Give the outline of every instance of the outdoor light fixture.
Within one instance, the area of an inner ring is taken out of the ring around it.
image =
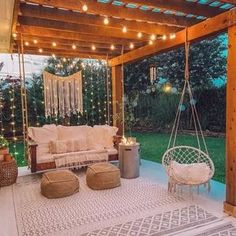
[[[166,34],[165,36],[164,34],[162,37],[162,40],[166,40],[167,38]]]
[[[72,46],[72,49],[76,50],[74,49],[76,49],[76,45],[74,43]]]
[[[55,47],[57,46],[56,42],[52,42],[52,46]]]
[[[172,39],[176,38],[176,34],[175,33],[171,33],[173,34],[170,34],[170,39]]]
[[[105,17],[103,22],[104,22],[105,25],[108,25],[109,23],[109,19],[106,17]]]
[[[43,51],[40,47],[38,51],[40,52],[38,53],[40,53],[44,52]]]
[[[88,9],[88,7],[85,3],[82,7],[82,9],[85,13]]]
[[[122,29],[122,32],[125,33],[127,32],[127,27],[125,25]]]
[[[97,49],[96,48],[95,45],[92,45],[92,49],[93,51]]]
[[[134,44],[132,43],[130,43],[130,47],[129,45],[130,49],[132,49],[134,48]]]
[[[112,50],[116,49],[114,48],[116,47],[112,44],[110,48]]]
[[[38,42],[35,38],[33,41],[34,44],[37,44]]]
[[[29,42],[26,41],[25,44],[25,46],[29,46]]]
[[[138,38],[142,38],[142,36],[143,36],[141,32],[140,31],[137,35]]]
[[[156,35],[152,34],[150,37],[150,39],[153,40],[151,41],[156,40]]]
[[[151,40],[149,40],[149,45],[153,45],[153,41]]]
[[[164,92],[168,93],[172,91],[172,86],[168,81],[164,86],[163,88]]]

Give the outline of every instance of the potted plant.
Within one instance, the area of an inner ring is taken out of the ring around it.
[[[4,155],[9,154],[9,148],[8,150],[9,145],[8,141],[2,136],[0,138],[0,155]]]

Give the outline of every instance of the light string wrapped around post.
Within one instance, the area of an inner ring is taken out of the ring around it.
[[[106,101],[105,103],[107,108],[106,109],[107,112],[105,113],[107,113],[106,122],[109,126],[111,124],[110,120],[111,122],[110,111],[110,93],[109,78],[108,60],[108,55],[107,53],[106,60]],[[105,108],[104,109],[105,111]]]

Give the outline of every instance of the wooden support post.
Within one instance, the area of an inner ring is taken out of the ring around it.
[[[228,29],[228,52],[227,75],[227,80],[226,111],[226,200],[224,204],[224,211],[232,216],[236,217],[236,26],[233,26]]]
[[[123,135],[124,128],[123,127],[123,100],[123,75],[122,67],[123,66],[119,65],[117,66],[112,67],[112,97],[113,117],[113,125],[119,128],[118,133],[119,135]]]

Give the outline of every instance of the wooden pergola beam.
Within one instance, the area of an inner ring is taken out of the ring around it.
[[[140,6],[144,5],[147,6],[151,8],[157,8],[163,10],[169,10],[177,12],[181,12],[187,14],[191,14],[199,16],[211,17],[224,12],[224,10],[217,8],[211,7],[206,5],[202,5],[198,3],[194,2],[189,2],[181,0],[122,0],[122,2],[127,3],[132,3],[138,5],[136,6]]]
[[[47,56],[52,56],[52,54],[55,54],[55,56],[60,57],[80,58],[95,59],[101,60],[105,60],[107,59],[107,55],[103,54],[92,53],[70,52],[63,50],[51,50],[49,49],[45,50],[41,53],[37,50],[30,48],[25,48],[24,50],[24,54],[38,55]],[[18,52],[18,48],[16,47],[14,47],[13,50],[14,53],[16,53]],[[108,54],[108,58],[110,57]]]
[[[171,26],[167,26],[161,25],[135,21],[119,19],[111,17],[109,19],[109,24],[105,26],[103,22],[104,18],[103,16],[84,14],[77,12],[70,11],[53,8],[50,8],[22,3],[21,2],[20,8],[21,14],[24,16],[45,19],[61,21],[72,23],[88,25],[103,27],[110,30],[113,29],[117,29],[121,30],[125,25],[130,31],[140,32],[148,34],[154,34],[161,35],[166,34],[173,33],[181,29],[180,28]]]
[[[35,17],[30,17],[18,16],[18,21],[21,25],[34,26],[45,28],[53,29],[57,29],[59,31],[75,32],[80,33],[89,34],[97,36],[114,37],[138,41],[142,41],[137,36],[137,34],[138,33],[129,31],[125,33],[122,32],[122,29],[109,29],[103,26],[99,26],[85,25],[72,23],[62,22],[52,20],[33,18]],[[143,36],[142,40],[147,40],[148,40],[148,36],[143,35]]]
[[[221,2],[226,3],[227,3],[231,4],[236,5],[236,0],[221,0]]]
[[[176,33],[176,39],[168,39],[164,41],[157,41],[152,45],[148,45],[129,52],[125,54],[112,59],[109,62],[110,65],[113,66],[119,65],[123,63],[130,63],[134,61],[149,57],[155,54],[175,48],[184,44],[186,39],[186,30],[183,30]],[[200,40],[206,37],[224,30],[233,25],[236,24],[236,9],[228,11],[212,18],[204,21],[188,28],[188,41],[193,41]]]
[[[24,41],[29,43],[30,44],[34,44],[34,40],[37,40],[37,44],[36,46],[45,44],[52,45],[52,42],[56,42],[57,44],[58,45],[67,46],[70,51],[72,49],[72,45],[76,45],[76,47],[89,47],[91,48],[93,44],[96,48],[101,49],[106,49],[110,50],[111,46],[111,44],[103,43],[92,43],[84,41],[74,40],[57,39],[48,37],[39,36],[23,35],[23,37]],[[123,45],[116,44],[114,45],[116,50],[118,50],[121,54],[122,46]],[[127,46],[123,48],[125,51],[129,51],[131,49]],[[18,41],[19,41],[19,39],[15,40]]]
[[[158,13],[150,11],[143,11],[139,9],[123,8],[125,7],[115,6],[110,4],[100,3],[94,0],[86,0],[86,4],[88,7],[87,13],[91,14],[107,16],[112,17],[117,17],[123,19],[137,20],[149,22],[158,23],[176,26],[187,26],[192,25],[200,21],[199,20],[185,17],[181,16],[170,15],[162,13]],[[79,11],[79,12],[83,12],[82,5],[83,4],[81,1],[73,0],[68,1],[54,0],[26,0],[26,2],[36,3],[36,4],[53,6],[53,7]]]
[[[55,29],[32,26],[20,25],[22,26],[17,26],[17,32],[23,34],[29,35],[37,37],[38,36],[51,37],[49,38],[59,39],[78,40],[85,41],[93,43],[104,43],[117,44],[115,43],[124,44],[128,44],[132,41],[131,40],[113,37],[97,36],[80,33],[74,32],[59,31]],[[134,42],[135,45],[138,42]]]

